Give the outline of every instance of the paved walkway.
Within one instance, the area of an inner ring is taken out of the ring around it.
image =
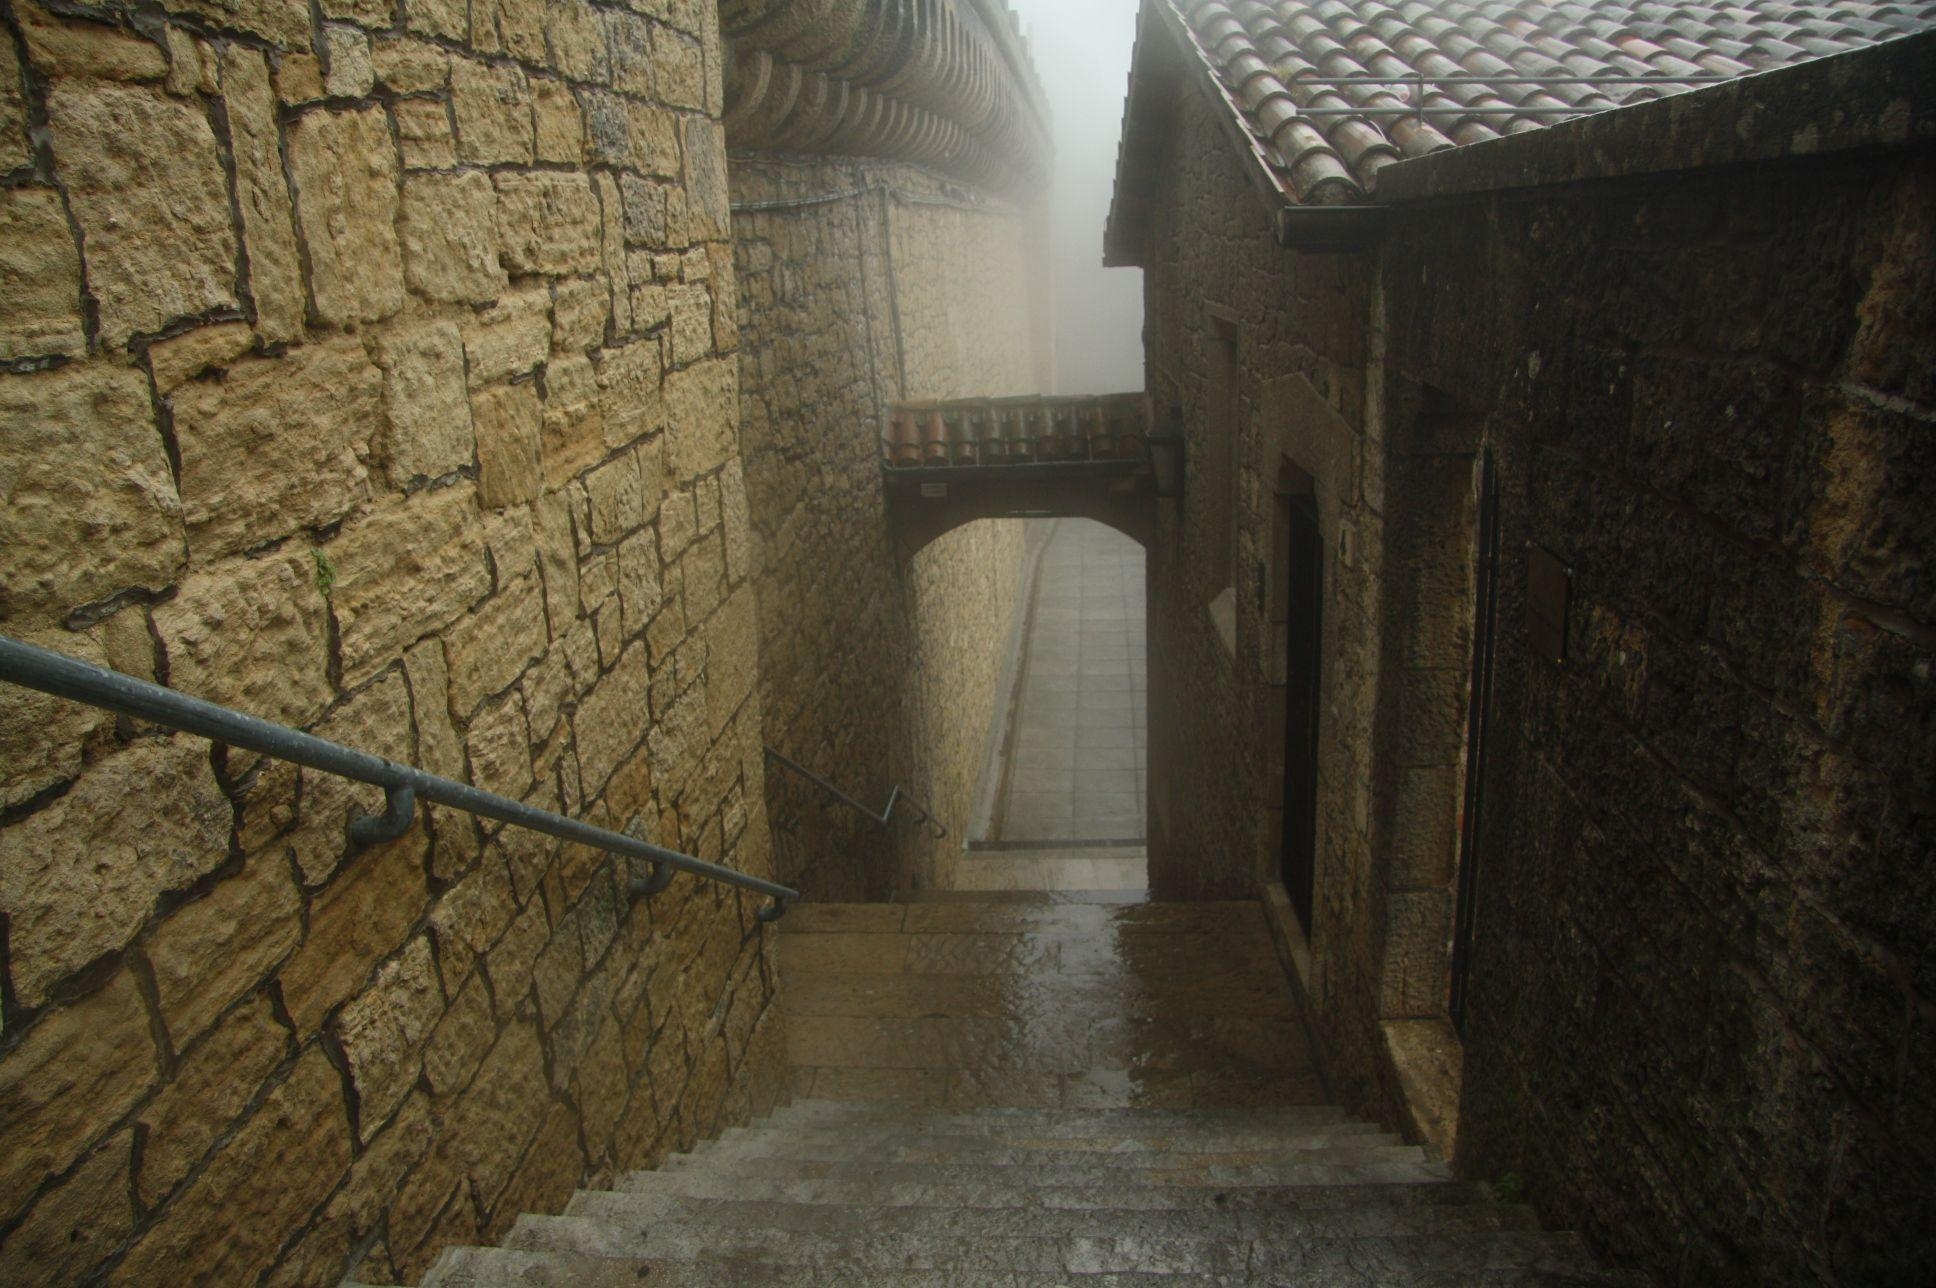
[[[1137,543],[1097,522],[1067,519],[1055,521],[1036,576],[1029,627],[1018,669],[1006,745],[986,772],[1002,776],[991,815],[976,848],[958,864],[957,889],[1139,889],[1145,886],[1146,671],[1144,555]]]

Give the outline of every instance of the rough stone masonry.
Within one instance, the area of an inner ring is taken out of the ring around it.
[[[194,0],[92,5],[0,1],[0,631],[761,875],[769,871],[747,515],[738,449],[736,340],[717,15],[697,0],[320,0]],[[0,1279],[290,1283],[415,1276],[447,1241],[491,1240],[518,1211],[553,1206],[583,1179],[654,1161],[776,1097],[781,1046],[768,951],[750,902],[683,878],[650,903],[627,906],[624,869],[609,857],[433,808],[399,841],[358,852],[345,847],[344,820],[380,793],[0,687],[0,990]]]

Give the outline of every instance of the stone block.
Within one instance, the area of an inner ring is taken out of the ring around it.
[[[276,1019],[267,994],[258,993],[231,1014],[181,1060],[173,1079],[139,1115],[144,1142],[134,1187],[144,1207],[157,1207],[251,1102],[256,1093],[284,1058],[289,1036]]]
[[[627,124],[627,141],[626,164],[646,174],[667,179],[678,179],[680,170],[677,116],[658,104],[627,100],[624,104]]]
[[[302,0],[167,0],[164,7],[173,12],[197,15],[219,26],[237,29],[257,35],[285,50],[308,50],[311,36],[309,6]]]
[[[666,292],[671,321],[669,332],[672,366],[687,367],[710,356],[713,350],[712,302],[711,291],[706,285],[672,287]]]
[[[530,748],[532,740],[526,721],[521,695],[514,690],[502,699],[486,704],[470,722],[466,743],[470,755],[472,780],[479,788],[520,799],[532,786],[533,777]]]
[[[30,64],[49,77],[82,77],[129,81],[161,79],[169,70],[163,49],[153,41],[114,26],[57,16],[30,0],[20,0],[15,9]]]
[[[396,23],[396,0],[322,0],[321,10],[325,17],[353,23],[375,30],[389,29]]]
[[[419,935],[397,957],[380,968],[370,988],[344,1006],[334,1024],[358,1099],[358,1135],[367,1142],[402,1102],[422,1071],[421,1049],[444,1011],[444,998],[433,963],[429,939]]]
[[[631,332],[630,292],[625,258],[623,213],[618,184],[610,174],[601,173],[595,176],[601,211],[601,263],[605,282],[610,294],[613,329],[618,336]]]
[[[438,100],[413,98],[400,100],[392,106],[405,170],[449,170],[456,165],[455,139],[446,104]],[[405,242],[406,259],[411,253],[410,243]]]
[[[125,1131],[94,1152],[65,1183],[47,1193],[18,1227],[0,1245],[0,1278],[9,1283],[78,1283],[90,1280],[90,1274],[132,1233],[135,1222],[129,1179],[133,1134]]]
[[[523,72],[515,66],[486,65],[462,58],[453,60],[451,78],[453,113],[457,129],[459,158],[477,164],[530,164],[535,158],[535,129],[530,86]]]
[[[737,454],[738,387],[735,362],[718,358],[666,376],[665,394],[668,420],[667,436],[668,468],[673,478],[685,481],[713,471]]]
[[[465,323],[464,330],[470,384],[473,389],[509,377],[527,374],[546,361],[550,351],[550,298],[548,289],[539,284],[507,295],[494,306],[479,312]],[[547,371],[548,385],[555,374]]]
[[[301,336],[306,308],[301,256],[295,235],[293,205],[283,166],[276,105],[265,60],[258,51],[232,44],[224,46],[220,57],[220,80],[227,114],[243,240],[249,263],[249,291],[255,306],[255,325],[265,340],[279,344]]]
[[[666,427],[663,354],[657,339],[648,339],[602,350],[597,356],[597,375],[604,447],[611,449],[622,447]]]
[[[51,189],[23,188],[0,191],[0,361],[51,356],[77,356],[85,353],[86,341],[80,309],[80,259],[59,194]]]
[[[297,211],[310,268],[314,305],[322,321],[341,326],[382,319],[400,310],[404,300],[402,255],[396,231],[399,211],[399,159],[386,114],[378,107],[341,112],[315,111],[303,115],[289,130],[289,168],[297,190]]]
[[[405,181],[402,194],[400,236],[408,285],[413,292],[435,301],[480,304],[497,300],[508,287],[508,278],[499,263],[495,227],[495,194],[488,177],[475,171],[449,175],[413,174]]]
[[[151,343],[147,351],[148,364],[158,392],[168,395],[187,382],[226,366],[248,353],[254,345],[254,331],[241,321],[203,326]]]
[[[280,976],[285,1005],[302,1041],[319,1030],[327,1012],[362,989],[374,965],[397,950],[422,911],[427,893],[420,849],[393,843],[361,853],[312,901],[304,943],[285,964]]]
[[[541,592],[535,575],[526,575],[506,586],[469,616],[454,625],[446,635],[446,655],[451,677],[451,710],[456,717],[467,720],[484,698],[508,688],[530,663],[542,655],[548,638]]]
[[[609,313],[610,299],[608,285],[595,277],[560,280],[553,288],[553,349],[563,353],[584,353],[603,345]]]
[[[589,176],[573,173],[537,172],[529,173],[502,173],[495,176],[498,198],[497,219],[500,253],[504,265],[514,273],[559,276],[596,271],[600,261],[601,214]]]
[[[706,629],[708,663],[706,684],[709,727],[716,740],[736,712],[754,692],[759,678],[759,631],[755,597],[751,587],[742,587],[710,621]]]
[[[176,597],[153,609],[154,631],[168,657],[170,686],[284,725],[305,726],[327,706],[333,692],[329,677],[327,608],[317,584],[317,570],[309,551],[299,549],[262,560],[225,560],[185,578]]]
[[[216,139],[202,110],[147,88],[81,80],[60,80],[49,93],[47,106],[57,170],[84,241],[88,286],[99,304],[102,341],[117,349],[132,335],[159,330],[168,321],[237,305],[235,240],[225,176]]]
[[[540,1131],[496,1205],[482,1232],[488,1242],[497,1240],[525,1212],[549,1212],[561,1210],[583,1178],[585,1166],[577,1117],[567,1105],[553,1104]]]
[[[367,96],[375,86],[375,74],[368,35],[354,25],[338,23],[324,23],[322,29],[325,64],[325,88],[332,98],[361,98]]]
[[[472,413],[476,431],[479,504],[494,509],[524,504],[536,499],[542,488],[542,467],[540,451],[541,408],[536,384],[529,381],[480,389],[472,398]]]
[[[459,43],[467,41],[472,34],[469,7],[465,0],[417,0],[406,7],[406,30],[419,35],[437,37]],[[480,39],[479,48],[484,47]]]
[[[95,731],[114,718],[99,709],[15,685],[0,685],[0,763],[6,767],[0,786],[0,808],[9,808],[26,802],[45,789],[79,776],[82,769],[84,744]],[[105,651],[87,635],[64,631],[37,634],[15,630],[27,642],[100,665],[110,665]]]
[[[386,334],[377,345],[378,362],[384,371],[384,403],[387,431],[382,440],[382,454],[392,486],[402,488],[447,476],[473,463],[474,449],[462,339],[456,326],[444,321]]]
[[[545,0],[544,22],[550,67],[572,80],[599,85],[609,84],[612,79],[612,65],[601,12],[574,0]]]
[[[629,638],[641,634],[663,606],[666,597],[655,535],[647,529],[628,538],[618,548],[618,584],[624,632]]]
[[[162,1016],[174,1046],[184,1049],[234,1000],[251,989],[295,946],[301,935],[301,903],[287,863],[279,852],[250,856],[243,871],[216,884],[207,895],[178,909],[150,935],[145,950],[153,970]]]
[[[646,521],[646,505],[636,452],[625,452],[587,474],[584,481],[587,498],[588,535],[593,543],[599,545],[615,544]]]
[[[419,492],[401,504],[385,507],[349,524],[323,549],[336,573],[330,601],[338,631],[344,682],[357,683],[384,667],[418,638],[436,633],[489,594],[491,578],[482,525],[470,484]]]
[[[370,492],[362,455],[381,422],[381,376],[356,339],[347,338],[300,347],[279,358],[255,358],[233,365],[222,382],[194,382],[174,395],[174,422],[180,451],[183,510],[198,559],[236,553],[305,528],[326,526],[342,518]]]
[[[549,1101],[540,1046],[531,1025],[520,1023],[506,1028],[465,1091],[445,1112],[445,1129],[436,1148],[456,1161],[469,1179],[487,1210],[492,1207],[546,1112]]]
[[[284,53],[277,63],[274,79],[278,101],[284,106],[299,106],[321,101],[326,96],[321,60],[314,53]]]
[[[622,93],[648,99],[656,95],[651,42],[651,25],[644,17],[620,10],[608,10],[603,13],[610,59],[610,85]]]
[[[531,81],[534,97],[535,156],[538,161],[575,166],[582,164],[584,151],[584,134],[582,118],[576,98],[567,83],[549,78],[538,78]]]
[[[287,1076],[118,1266],[110,1282],[136,1284],[166,1281],[252,1282],[272,1265],[291,1231],[300,1227],[338,1184],[350,1163],[351,1145],[340,1080],[320,1044],[311,1046]]]
[[[133,976],[124,969],[89,996],[43,1016],[0,1058],[0,1121],[7,1124],[8,1149],[0,1153],[0,1210],[18,1214],[41,1182],[65,1170],[147,1093],[157,1077],[157,1055],[150,1033],[149,1018]]]
[[[445,89],[449,83],[450,57],[443,49],[427,41],[398,37],[378,37],[372,42],[371,57],[377,83],[393,93],[401,95],[433,93]]]
[[[577,356],[560,356],[548,363],[542,429],[545,484],[553,489],[563,486],[608,455],[602,412],[604,403],[597,386],[597,375],[591,360]]]
[[[582,779],[588,795],[597,795],[620,762],[639,744],[651,722],[648,701],[650,678],[643,646],[636,644],[626,650],[600,683],[581,700],[573,720]]]
[[[729,581],[736,584],[743,579],[757,574],[756,554],[757,550],[753,535],[748,501],[742,470],[735,461],[721,475],[722,525],[726,557],[726,570]]]
[[[482,52],[506,54],[523,62],[542,65],[546,63],[545,18],[546,0],[476,0],[472,16],[472,45]]]
[[[209,769],[206,741],[185,736],[141,742],[90,766],[69,792],[6,830],[10,860],[0,867],[0,908],[7,915],[11,974],[15,998],[25,1007],[43,1004],[55,983],[101,956],[124,947],[148,919],[160,894],[182,889],[226,860],[232,811]]]
[[[655,95],[660,101],[672,107],[703,111],[705,107],[705,75],[701,45],[698,40],[667,27],[659,27],[652,33],[656,75]]]
[[[685,189],[688,201],[689,231],[695,240],[720,240],[731,236],[731,218],[725,133],[723,125],[717,120],[706,116],[687,117],[683,129],[685,164]]]
[[[318,1221],[263,1282],[266,1288],[296,1288],[343,1279],[346,1266],[350,1280],[392,1279],[387,1249],[377,1234],[407,1172],[425,1156],[433,1131],[424,1096],[412,1096],[357,1159],[339,1190],[330,1199]]]
[[[463,749],[448,716],[448,678],[441,641],[432,639],[415,646],[405,654],[405,669],[411,692],[412,708],[415,717],[419,766],[441,776],[461,779],[464,772]]]
[[[544,947],[549,933],[542,902],[534,899],[514,920],[488,955],[487,968],[492,983],[499,1021],[505,1022],[525,1005],[532,991],[537,960]]]

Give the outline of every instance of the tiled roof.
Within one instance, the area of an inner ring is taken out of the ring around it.
[[[1758,72],[1936,27],[1936,0],[1797,2],[1788,0],[1369,0],[1151,0],[1168,6],[1218,81],[1262,163],[1292,199],[1307,206],[1365,201],[1381,168],[1401,159],[1538,128],[1554,122],[1691,89],[1713,80]]]

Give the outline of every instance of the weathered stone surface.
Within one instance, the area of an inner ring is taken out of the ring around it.
[[[530,164],[534,158],[535,137],[531,90],[523,72],[515,66],[485,65],[462,58],[453,60],[451,78],[453,112],[457,130],[459,156],[464,161],[481,164],[505,163]]]
[[[301,936],[301,902],[285,858],[278,851],[251,856],[242,872],[222,880],[204,897],[176,911],[148,939],[145,952],[153,968],[162,1015],[174,1046],[183,1048],[201,1033],[233,1000],[255,986],[292,948]]]
[[[80,258],[58,193],[50,189],[21,188],[0,191],[0,359],[8,360],[55,355],[74,356],[84,353],[86,342],[81,315]]]
[[[715,470],[737,451],[738,387],[734,363],[724,359],[705,362],[686,370],[668,373],[665,384],[668,467],[676,478],[690,478]]]
[[[730,235],[731,217],[724,127],[715,119],[703,116],[686,118],[683,134],[685,157],[686,194],[691,221],[690,232],[695,239],[704,240],[724,238]]]
[[[585,1168],[578,1119],[567,1106],[554,1104],[534,1142],[506,1187],[483,1233],[488,1239],[510,1228],[520,1213],[560,1210],[577,1187]]]
[[[176,391],[174,420],[181,456],[182,502],[197,558],[233,553],[304,528],[335,522],[369,494],[362,455],[381,421],[381,376],[353,337],[299,347],[281,358],[250,359],[233,365],[224,380],[195,382]]]
[[[13,685],[0,686],[0,764],[6,765],[6,776],[0,779],[0,807],[11,807],[25,802],[48,787],[80,775],[84,740],[113,717],[99,709]],[[26,636],[25,642],[101,665],[110,664],[105,652],[87,635],[63,631]]]
[[[709,286],[674,286],[667,291],[667,301],[670,314],[670,329],[671,361],[674,366],[686,367],[709,356],[713,352],[712,299]]]
[[[339,1078],[319,1044],[311,1046],[290,1073],[118,1266],[110,1282],[143,1284],[184,1278],[210,1282],[251,1282],[271,1265],[290,1231],[298,1228],[335,1188],[349,1164],[351,1144]],[[221,1238],[209,1238],[210,1230],[221,1230]]]
[[[92,365],[75,365],[48,372],[0,377],[0,542],[0,617],[35,610],[59,612],[138,586],[158,590],[172,582],[185,559],[180,504],[139,372]]]
[[[175,598],[153,609],[154,628],[168,656],[170,684],[182,691],[287,725],[303,727],[324,709],[333,694],[328,674],[327,608],[317,585],[314,561],[305,549],[258,560],[227,561],[189,575]]]
[[[598,356],[597,378],[605,448],[618,448],[666,427],[666,406],[663,396],[663,355],[657,340],[646,340],[622,346],[603,349]]]
[[[311,272],[311,286],[317,314],[326,322],[341,326],[380,319],[395,313],[403,305],[403,267],[397,232],[399,161],[386,114],[378,107],[341,112],[315,111],[305,114],[289,130],[289,167],[297,190],[297,210]]]
[[[143,1147],[134,1184],[142,1203],[149,1207],[157,1206],[238,1116],[286,1054],[288,1034],[277,1021],[266,994],[257,994],[233,1013],[182,1060],[172,1082],[142,1111]]]
[[[573,719],[583,780],[588,794],[596,795],[622,759],[638,744],[650,721],[647,700],[650,679],[643,645],[635,644],[624,653],[600,684],[582,700]]]
[[[351,818],[359,814],[380,815],[385,807],[381,789],[327,773],[303,769],[300,826],[288,839],[288,847],[304,885],[314,886],[330,878],[351,848],[346,833]],[[313,731],[327,740],[402,763],[411,763],[415,758],[408,687],[402,674],[391,671],[335,709]],[[356,855],[369,862],[378,850],[392,848],[420,852],[424,833],[421,813],[402,837]]]
[[[655,30],[653,41],[656,77],[655,96],[667,105],[701,111],[705,105],[705,75],[700,41],[664,26]]]
[[[512,272],[558,276],[594,271],[600,260],[601,213],[588,175],[536,172],[498,174],[495,179],[498,196],[497,219],[500,252],[504,265]]]
[[[287,50],[307,50],[310,42],[310,18],[308,6],[303,0],[169,0],[165,7],[173,11],[199,15],[218,25],[253,33]]]
[[[483,389],[472,397],[473,418],[476,426],[479,504],[489,508],[502,508],[532,501],[543,487],[540,448],[541,408],[536,384],[528,381]]]
[[[433,300],[479,304],[498,299],[509,283],[498,261],[494,214],[495,198],[489,179],[481,173],[469,172],[456,175],[412,175],[405,184],[402,205],[402,239],[410,289]]]
[[[406,14],[408,30],[414,33],[462,42],[469,38],[471,28],[468,4],[463,0],[419,0],[407,6]]]
[[[99,990],[80,1001],[42,1017],[0,1061],[0,1121],[7,1123],[9,1147],[0,1158],[0,1208],[15,1214],[45,1177],[66,1170],[88,1145],[142,1097],[156,1078],[156,1053],[150,1036],[147,1013],[132,975],[122,970]]]
[[[559,356],[548,365],[545,403],[542,427],[544,472],[547,486],[557,489],[602,459],[608,453],[602,413],[603,405],[597,386],[597,374],[590,360],[579,356]]]
[[[582,353],[600,346],[604,340],[610,305],[607,284],[594,277],[558,281],[553,290],[553,346],[555,350],[568,353]]]
[[[572,80],[603,85],[611,81],[611,62],[605,39],[605,25],[600,11],[566,0],[548,0],[545,9],[545,29],[552,67]]]
[[[148,363],[157,391],[165,395],[214,368],[224,367],[249,352],[254,343],[254,332],[247,323],[231,322],[203,326],[151,343],[147,350]]]
[[[429,42],[407,38],[379,37],[373,41],[371,55],[377,82],[397,94],[420,94],[441,90],[449,84],[450,57],[444,50]],[[395,105],[400,109],[405,103]]]
[[[618,552],[619,569],[618,586],[625,630],[629,637],[643,632],[665,603],[666,593],[658,553],[658,543],[652,531],[644,531],[623,541]]]
[[[387,1269],[389,1257],[380,1239],[373,1247],[368,1243],[395,1198],[403,1177],[425,1154],[434,1130],[422,1095],[411,1097],[357,1159],[341,1188],[330,1199],[317,1225],[264,1281],[267,1288],[303,1288],[316,1283],[335,1281],[346,1272],[357,1282],[395,1277]],[[360,1265],[353,1254],[362,1253]]]
[[[446,656],[450,671],[452,714],[466,720],[483,698],[509,687],[528,664],[541,655],[547,635],[541,594],[535,574],[529,574],[500,589],[497,595],[452,627],[446,637]]]
[[[384,407],[389,430],[383,439],[383,456],[391,483],[399,488],[450,474],[472,463],[474,449],[461,336],[455,324],[441,322],[387,334],[378,345],[378,361],[384,370]]]
[[[553,493],[542,498],[534,507],[532,516],[533,530],[544,584],[547,613],[554,639],[568,635],[577,618],[580,606],[578,573],[571,504],[563,494]]]
[[[335,23],[324,23],[322,30],[326,64],[325,86],[331,97],[360,98],[369,94],[375,83],[375,70],[372,62],[369,37],[355,26]]]
[[[295,238],[293,205],[283,168],[275,105],[266,62],[260,53],[234,44],[224,46],[221,56],[221,84],[228,116],[244,242],[249,259],[249,291],[255,306],[257,328],[269,342],[285,342],[301,336],[305,309],[300,252]]]
[[[274,77],[278,101],[285,106],[298,106],[321,101],[325,96],[321,61],[314,53],[284,53],[278,60]]]
[[[624,242],[624,212],[618,184],[611,175],[601,172],[595,176],[601,211],[601,259],[602,275],[609,290],[613,325],[617,335],[628,334],[632,329],[629,282]]]
[[[358,1097],[358,1127],[360,1139],[368,1141],[403,1100],[422,1069],[421,1049],[444,1009],[444,999],[432,961],[429,939],[418,935],[396,959],[382,966],[370,988],[342,1008],[335,1025]]]
[[[398,101],[392,109],[396,124],[403,163],[407,170],[439,170],[456,166],[455,136],[446,104],[440,100],[411,98]],[[412,230],[421,235],[425,229],[420,226],[405,228],[405,260],[418,253],[409,239]],[[406,187],[406,202],[410,198]]]
[[[32,155],[27,136],[26,112],[21,93],[21,67],[12,41],[0,42],[0,170],[12,170],[29,164]]]
[[[57,170],[84,238],[88,284],[99,304],[102,340],[116,349],[132,334],[157,330],[171,319],[236,305],[236,247],[224,174],[214,135],[202,111],[155,90],[90,81],[57,81],[47,97]]]
[[[441,642],[430,639],[409,650],[405,656],[406,673],[410,686],[415,717],[420,767],[445,777],[461,778],[464,770],[463,750],[448,716],[448,679]]]
[[[321,9],[326,17],[352,22],[364,27],[379,30],[387,29],[394,25],[396,10],[395,0],[322,0]]]
[[[403,504],[386,507],[348,525],[323,549],[337,574],[330,601],[338,625],[344,680],[355,683],[379,670],[416,639],[439,630],[489,593],[491,577],[472,487],[464,484],[418,492]]]
[[[495,1040],[496,1028],[482,975],[474,974],[465,980],[436,1029],[424,1051],[423,1072],[434,1094],[446,1099],[466,1085]]]
[[[532,785],[531,738],[524,714],[522,696],[514,690],[498,701],[489,703],[472,718],[468,731],[467,744],[471,759],[472,781],[479,787],[516,798],[528,791]]]
[[[55,982],[101,955],[124,946],[147,919],[159,893],[181,889],[225,860],[232,813],[208,766],[206,742],[186,736],[140,743],[93,765],[67,794],[8,829],[10,859],[0,867],[0,906],[8,917],[10,961],[15,996],[26,1006],[40,1005]]]
[[[707,692],[709,723],[713,737],[718,738],[732,717],[754,691],[758,678],[758,622],[754,596],[750,587],[742,587],[710,621],[707,628]]]
[[[111,80],[154,80],[162,78],[168,70],[164,51],[154,42],[113,26],[59,17],[30,0],[19,0],[14,10],[27,46],[28,62],[49,75],[95,77]]]
[[[644,488],[639,467],[639,452],[630,450],[619,455],[587,474],[584,480],[587,501],[588,536],[595,545],[613,545],[643,524],[647,517]]]
[[[470,384],[474,388],[512,376],[526,374],[545,361],[550,349],[549,291],[541,285],[508,294],[493,307],[482,311],[465,323],[464,332]]]
[[[133,1133],[122,1133],[97,1150],[66,1183],[44,1196],[25,1220],[0,1243],[0,1278],[9,1283],[81,1283],[134,1230],[134,1210],[129,1197],[129,1172]]]
[[[567,83],[549,78],[540,78],[532,81],[534,96],[535,151],[537,161],[577,166],[583,162],[584,141],[582,119],[576,99]]]
[[[545,0],[477,0],[472,17],[472,43],[481,51],[489,53],[505,53],[524,62],[542,64],[546,61],[545,30]]]
[[[328,1011],[361,989],[373,966],[401,946],[408,929],[420,914],[427,894],[420,847],[394,843],[360,853],[312,903],[304,943],[282,968],[281,979],[285,1005],[302,1039],[316,1032]]]
[[[521,1023],[506,1028],[463,1094],[446,1110],[444,1131],[435,1150],[447,1157],[467,1175],[487,1208],[491,1208],[549,1105],[541,1049],[532,1026]]]

